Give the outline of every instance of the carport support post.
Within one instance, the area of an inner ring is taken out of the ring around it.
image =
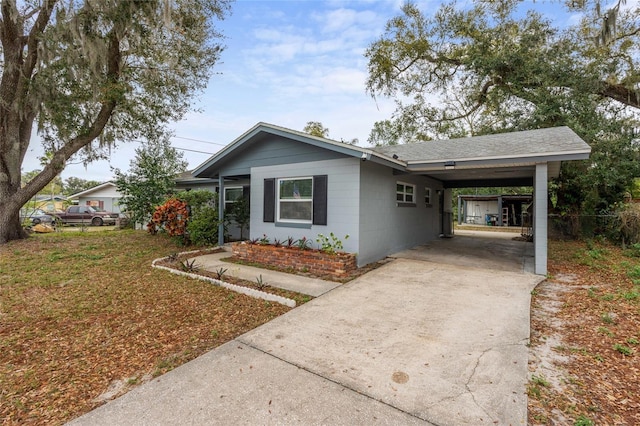
[[[224,179],[222,175],[219,175],[218,190],[218,218],[219,222],[218,227],[218,246],[222,247],[224,244],[224,183]]]
[[[534,184],[534,222],[533,224],[535,273],[539,275],[547,275],[547,229],[548,207],[548,176],[547,163],[538,163],[536,166]]]

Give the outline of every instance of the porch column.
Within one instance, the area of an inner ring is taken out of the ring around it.
[[[548,204],[548,174],[547,163],[536,163],[534,186],[534,215],[533,228],[535,273],[539,275],[547,275],[547,232]]]
[[[503,206],[502,199],[502,195],[499,195],[498,198],[497,202],[498,204],[498,226],[503,226],[502,208]]]
[[[451,237],[453,234],[453,209],[452,202],[453,204],[452,195],[452,188],[445,188],[443,196],[443,234],[447,237]],[[448,222],[445,224],[444,222]]]
[[[221,248],[224,244],[224,184],[224,179],[222,175],[219,175],[218,184],[218,211],[219,215],[218,220],[219,218],[218,233],[218,244]]]
[[[458,225],[461,225],[462,223],[462,201],[460,196],[458,196],[458,220],[457,218]]]

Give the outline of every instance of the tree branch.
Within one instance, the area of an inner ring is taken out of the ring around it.
[[[108,122],[117,106],[118,102],[114,96],[109,94],[112,90],[105,90],[104,92],[108,97],[101,102],[101,107],[92,124],[84,133],[77,136],[66,143],[60,149],[53,153],[51,161],[45,166],[41,172],[24,186],[22,191],[16,193],[23,205],[64,169],[67,160],[85,146],[89,144],[99,136]],[[109,35],[108,59],[107,64],[106,85],[118,85],[121,74],[121,62],[122,58],[120,48],[120,41],[116,33],[116,29],[112,29]]]
[[[605,83],[603,89],[598,92],[599,95],[605,97],[615,100],[624,104],[635,108],[640,109],[640,93],[620,84]]]

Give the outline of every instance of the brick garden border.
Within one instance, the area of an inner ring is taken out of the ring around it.
[[[276,266],[283,269],[291,269],[301,272],[309,272],[315,275],[329,275],[338,278],[342,278],[357,269],[356,254],[340,252],[336,253],[329,253],[315,249],[301,249],[296,247],[276,246],[268,244],[253,244],[246,242],[232,243],[232,252],[234,257],[243,261]]]

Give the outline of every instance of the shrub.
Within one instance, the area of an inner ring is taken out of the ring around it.
[[[318,234],[318,236],[315,241],[318,242],[322,251],[327,252],[325,253],[333,254],[339,251],[342,251],[344,247],[341,240],[335,236],[333,232],[331,232],[328,237],[322,234]],[[348,233],[344,238],[345,240],[349,238]]]
[[[217,194],[208,190],[192,190],[190,191],[182,191],[176,194],[175,198],[179,199],[187,203],[191,210],[192,217],[197,216],[200,211],[206,206],[216,208]]]
[[[171,236],[181,236],[185,235],[186,229],[186,224],[189,217],[186,202],[173,198],[171,198],[162,205],[157,207],[154,212],[151,221],[147,226],[150,233],[155,234],[158,229],[163,229]]]
[[[218,242],[218,227],[219,223],[217,210],[212,207],[204,206],[193,219],[188,222],[187,227],[191,240],[194,244],[201,245],[216,245]]]
[[[617,213],[617,219],[619,226],[619,230],[624,244],[630,243],[628,244],[640,243],[640,205],[630,204],[623,210]]]

